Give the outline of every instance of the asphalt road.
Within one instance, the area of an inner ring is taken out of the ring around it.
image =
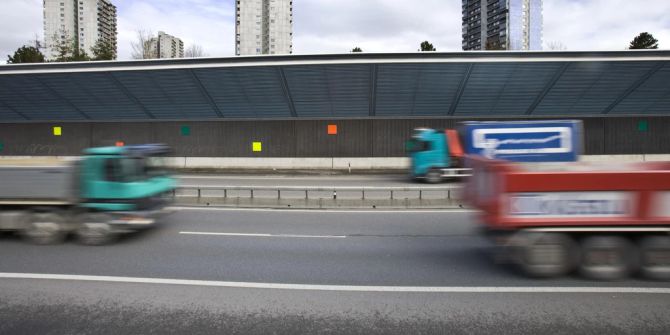
[[[670,283],[632,279],[616,282],[594,282],[575,277],[547,280],[528,279],[509,268],[494,264],[488,256],[489,243],[478,234],[471,212],[358,212],[190,209],[176,212],[158,229],[126,237],[107,247],[86,247],[71,243],[53,246],[32,246],[10,236],[0,238],[0,333],[60,334],[113,333],[251,333],[256,334],[337,333],[383,334],[432,333],[503,333],[526,334],[549,333],[567,334],[670,333]],[[18,272],[25,278],[7,278]]]

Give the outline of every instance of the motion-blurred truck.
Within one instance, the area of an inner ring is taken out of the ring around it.
[[[0,230],[17,232],[35,244],[50,244],[60,242],[69,234],[75,234],[83,244],[96,245],[108,243],[118,234],[151,227],[164,210],[167,200],[166,194],[174,189],[177,181],[162,167],[163,156],[169,152],[168,146],[160,145],[139,145],[135,146],[105,147],[85,149],[82,157],[71,164],[61,167],[0,167]]]
[[[448,178],[456,178],[470,176],[470,171],[463,163],[463,155],[478,155],[490,158],[496,158],[519,162],[557,162],[576,161],[581,151],[582,126],[580,121],[566,120],[546,121],[462,122],[458,130],[450,129],[443,131],[424,128],[415,129],[411,140],[407,142],[407,149],[412,162],[410,175],[416,179],[422,179],[430,183],[436,183]]]
[[[481,156],[467,156],[468,164],[473,168],[473,177],[468,180],[464,190],[464,197],[471,206],[479,210],[479,220],[497,247],[496,259],[518,265],[527,274],[534,277],[553,277],[575,272],[592,279],[611,280],[637,275],[659,280],[670,280],[670,162],[614,163],[601,164],[567,163],[527,164],[486,158]]]

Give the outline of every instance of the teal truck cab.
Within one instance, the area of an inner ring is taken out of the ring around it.
[[[164,210],[169,195],[177,185],[175,179],[164,169],[163,158],[170,150],[164,145],[139,145],[137,146],[107,147],[85,149],[83,157],[68,166],[55,168],[0,168],[0,222],[0,230],[16,231],[31,241],[40,244],[58,243],[73,232],[83,244],[104,244],[120,233],[130,232],[153,226]]]
[[[582,149],[582,123],[578,120],[542,120],[520,121],[509,120],[507,121],[466,121],[460,123],[458,131],[450,129],[443,131],[421,128],[415,130],[411,139],[408,143],[408,150],[412,162],[411,175],[415,178],[435,183],[445,178],[469,176],[472,170],[463,168],[463,159],[465,154],[525,163],[568,162],[577,161]]]
[[[461,168],[463,153],[457,131],[450,129],[442,131],[425,128],[416,128],[411,138],[407,143],[407,150],[411,160],[411,176],[416,179],[422,179],[430,183],[437,183],[446,178],[460,177],[467,176],[468,169]]]

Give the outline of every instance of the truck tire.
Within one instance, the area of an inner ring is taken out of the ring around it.
[[[35,213],[30,216],[27,223],[22,232],[23,237],[30,242],[34,244],[43,245],[54,244],[62,242],[65,238],[66,234],[63,228],[63,220],[61,216],[55,213]]]
[[[426,182],[432,184],[436,184],[442,182],[442,174],[440,170],[435,168],[429,170],[426,174],[425,179]]]
[[[518,252],[517,261],[524,273],[532,277],[545,278],[561,276],[570,272],[575,268],[578,258],[576,244],[574,240],[569,235],[557,233],[529,233],[523,239],[524,245],[520,246]]]
[[[89,213],[83,214],[78,218],[78,226],[75,232],[79,243],[86,245],[103,245],[112,241],[115,236],[109,222],[111,219],[108,215],[102,214]]]
[[[641,274],[647,278],[658,280],[670,280],[670,236],[648,236],[641,239],[639,243],[640,257],[640,266]]]
[[[631,273],[636,270],[638,261],[637,251],[633,244],[626,238],[619,236],[591,236],[585,238],[581,244],[581,259],[579,269],[581,274],[588,278],[599,280],[618,280],[626,277]]]

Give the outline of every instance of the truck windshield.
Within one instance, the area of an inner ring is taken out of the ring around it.
[[[108,159],[105,164],[106,173],[108,181],[127,182],[142,181],[150,178],[167,174],[167,172],[164,168],[163,159],[159,157],[124,157],[120,158]]]
[[[429,145],[428,142],[416,139],[411,139],[413,140],[408,140],[406,143],[406,151],[411,153],[412,152],[416,152],[425,151],[429,149]]]
[[[163,176],[168,174],[166,167],[166,158],[162,156],[150,156],[145,159],[145,172],[148,177]]]
[[[120,159],[121,170],[121,175],[119,179],[126,182],[138,181],[146,179],[147,177],[144,171],[145,169],[145,162],[144,158],[140,157],[126,157]]]

